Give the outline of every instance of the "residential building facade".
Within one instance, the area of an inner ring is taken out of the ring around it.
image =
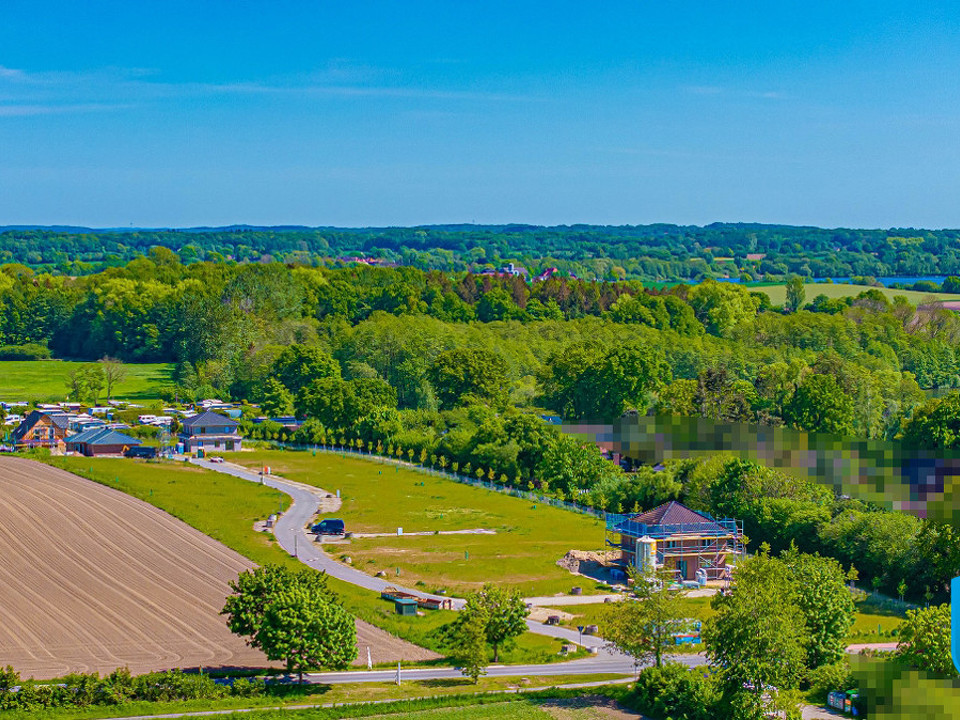
[[[207,452],[240,451],[243,438],[237,433],[238,423],[234,420],[224,415],[210,411],[206,411],[182,420],[182,429],[178,439],[183,446],[184,452],[194,452],[201,451]]]

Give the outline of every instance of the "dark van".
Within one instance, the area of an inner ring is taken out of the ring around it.
[[[345,530],[344,522],[340,519],[328,518],[312,526],[311,531],[319,535],[343,535]]]

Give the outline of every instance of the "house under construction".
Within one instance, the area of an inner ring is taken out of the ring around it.
[[[611,514],[606,515],[607,544],[621,549],[620,564],[650,570],[663,568],[674,572],[678,580],[701,581],[729,580],[731,568],[744,553],[742,522],[731,519],[716,520],[708,514],[697,512],[675,501],[670,501],[643,513],[631,515]]]

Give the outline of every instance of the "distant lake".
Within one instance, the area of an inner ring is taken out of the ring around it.
[[[881,284],[885,286],[890,286],[896,284],[901,284],[910,285],[917,282],[926,281],[941,285],[947,276],[939,275],[937,276],[917,276],[913,277],[903,276],[895,276],[877,277],[876,280]],[[834,283],[841,284],[850,283],[851,277],[832,277],[830,278],[816,278],[812,281],[816,283],[825,283],[829,280]],[[738,278],[721,278],[720,281],[725,282],[740,283],[742,281]]]

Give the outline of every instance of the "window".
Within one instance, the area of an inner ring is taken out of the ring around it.
[[[667,549],[679,549],[682,545],[681,541],[671,540],[673,541],[667,541],[666,546]]]

